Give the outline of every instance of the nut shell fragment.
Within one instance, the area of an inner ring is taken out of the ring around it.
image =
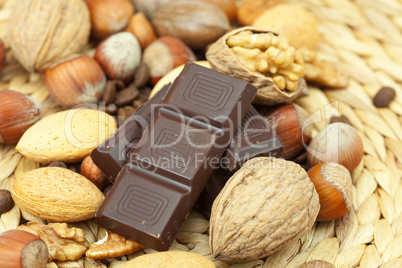
[[[291,91],[286,89],[282,91],[277,85],[279,81],[274,81],[279,77],[283,77],[278,75],[265,73],[261,73],[258,66],[254,69],[244,63],[248,60],[252,65],[253,57],[249,57],[249,59],[239,59],[235,51],[229,47],[228,40],[233,36],[240,35],[244,32],[250,31],[256,34],[263,34],[272,33],[275,37],[277,34],[269,30],[261,29],[250,27],[244,27],[232,31],[228,33],[215,42],[208,50],[206,54],[206,57],[213,69],[223,73],[231,75],[242,79],[252,84],[258,88],[258,91],[253,103],[262,104],[269,104],[288,103],[297,98],[306,86],[305,81],[303,78],[298,79]],[[252,43],[251,45],[255,48],[259,45]],[[300,76],[304,70],[299,70]],[[287,48],[282,48],[283,50],[287,50]],[[299,56],[299,60],[303,60]],[[269,51],[271,47],[266,50]]]
[[[214,202],[211,213],[210,226],[210,245],[213,256],[219,260],[235,262],[253,260],[267,256],[294,242],[310,230],[314,223],[319,210],[319,200],[318,195],[305,170],[293,162],[271,157],[262,157],[252,159],[245,163],[243,167],[231,177]]]

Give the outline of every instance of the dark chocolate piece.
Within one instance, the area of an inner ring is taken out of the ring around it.
[[[167,84],[152,98],[152,102],[149,101],[137,110],[136,114],[127,119],[117,132],[112,135],[109,139],[104,142],[91,153],[91,156],[94,162],[108,177],[113,183],[117,175],[122,169],[126,163],[127,165],[130,154],[136,147],[138,142],[143,135],[143,133],[151,121],[152,110],[157,104],[161,102],[171,84]]]
[[[236,171],[230,171],[225,168],[216,168],[213,173],[212,173],[197,202],[195,208],[199,210],[202,213],[208,218],[210,217],[210,212],[214,201],[228,180]]]
[[[100,226],[155,249],[160,250],[167,250],[170,246],[219,161],[230,142],[232,133],[236,130],[249,107],[256,93],[256,88],[242,80],[190,63],[185,66],[182,72],[172,85],[164,101],[164,106],[158,109],[154,117],[134,151],[130,156],[130,161],[119,174],[113,186],[102,205],[96,213],[96,221]]]
[[[222,163],[231,171],[239,168],[248,160],[254,157],[261,156],[279,156],[282,152],[282,145],[277,135],[270,127],[265,119],[258,112],[253,106],[250,106],[239,127],[232,141],[226,151],[225,156],[222,160]]]

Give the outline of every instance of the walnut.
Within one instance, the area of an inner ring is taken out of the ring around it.
[[[8,23],[8,35],[13,54],[28,71],[43,71],[55,63],[60,61],[73,54],[80,52],[88,41],[90,30],[90,22],[88,9],[84,1],[80,0],[50,0],[46,1],[26,0],[19,0],[13,10]]]
[[[237,29],[226,34],[211,46],[206,53],[206,57],[213,68],[221,72],[238,77],[252,84],[258,88],[257,95],[254,102],[260,104],[274,104],[286,102],[290,102],[300,95],[300,94],[306,87],[303,77],[304,67],[304,63],[302,55],[294,47],[290,46],[286,38],[278,35],[272,31],[248,27]]]
[[[218,260],[233,262],[245,262],[265,257],[279,250],[296,241],[310,230],[314,224],[320,207],[319,198],[314,186],[304,169],[296,163],[282,159],[270,157],[257,157],[246,162],[227,182],[214,202],[211,212],[210,225],[210,244],[212,255]]]
[[[64,261],[71,260],[77,260],[81,258],[86,251],[88,247],[88,243],[85,237],[84,231],[78,228],[68,228],[67,223],[50,223],[47,225],[35,222],[29,222],[25,225],[20,225],[17,229],[25,230],[40,237],[47,245],[49,252],[49,261],[54,260]]]
[[[86,253],[87,258],[97,259],[112,258],[130,254],[143,248],[144,246],[134,241],[128,240],[121,236],[110,231],[107,231],[106,235],[104,238],[93,244],[91,246]]]
[[[289,46],[287,39],[281,36],[277,36],[272,33],[254,33],[249,30],[238,33],[237,35],[231,36],[227,39],[227,43],[231,49],[232,48],[240,62],[250,70],[254,72],[260,72],[267,76],[272,76],[275,84],[282,90],[286,89],[293,91],[297,89],[298,81],[303,74],[303,59],[300,53],[296,52],[294,47]]]

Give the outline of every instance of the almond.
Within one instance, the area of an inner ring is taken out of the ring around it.
[[[59,222],[76,222],[86,220],[94,217],[96,211],[103,201],[104,196],[100,190],[90,181],[81,175],[68,169],[57,167],[44,167],[24,173],[14,184],[11,193],[15,203],[24,211],[44,220]]]
[[[111,116],[101,111],[89,109],[73,109],[56,113],[44,118],[36,123],[27,130],[21,138],[16,147],[17,151],[28,158],[37,162],[44,163],[48,163],[56,161],[60,161],[68,163],[78,162],[90,154],[92,150],[98,146],[110,136],[117,128],[115,119]]]
[[[215,267],[214,263],[210,260],[203,256],[195,253],[190,252],[178,251],[169,251],[165,252],[161,252],[143,255],[135,258],[123,265],[123,268],[140,268],[163,267],[173,267],[180,268],[184,267],[205,268],[211,268]]]

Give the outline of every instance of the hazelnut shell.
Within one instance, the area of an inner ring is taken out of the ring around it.
[[[16,144],[28,128],[41,118],[42,114],[42,104],[37,100],[29,96],[19,92],[11,90],[0,90],[0,143],[9,144]]]
[[[309,178],[313,183],[319,196],[320,204],[320,210],[317,217],[317,221],[327,221],[339,218],[345,215],[352,207],[352,185],[351,176],[348,170],[340,164],[334,163],[321,163],[311,168],[308,172]]]

